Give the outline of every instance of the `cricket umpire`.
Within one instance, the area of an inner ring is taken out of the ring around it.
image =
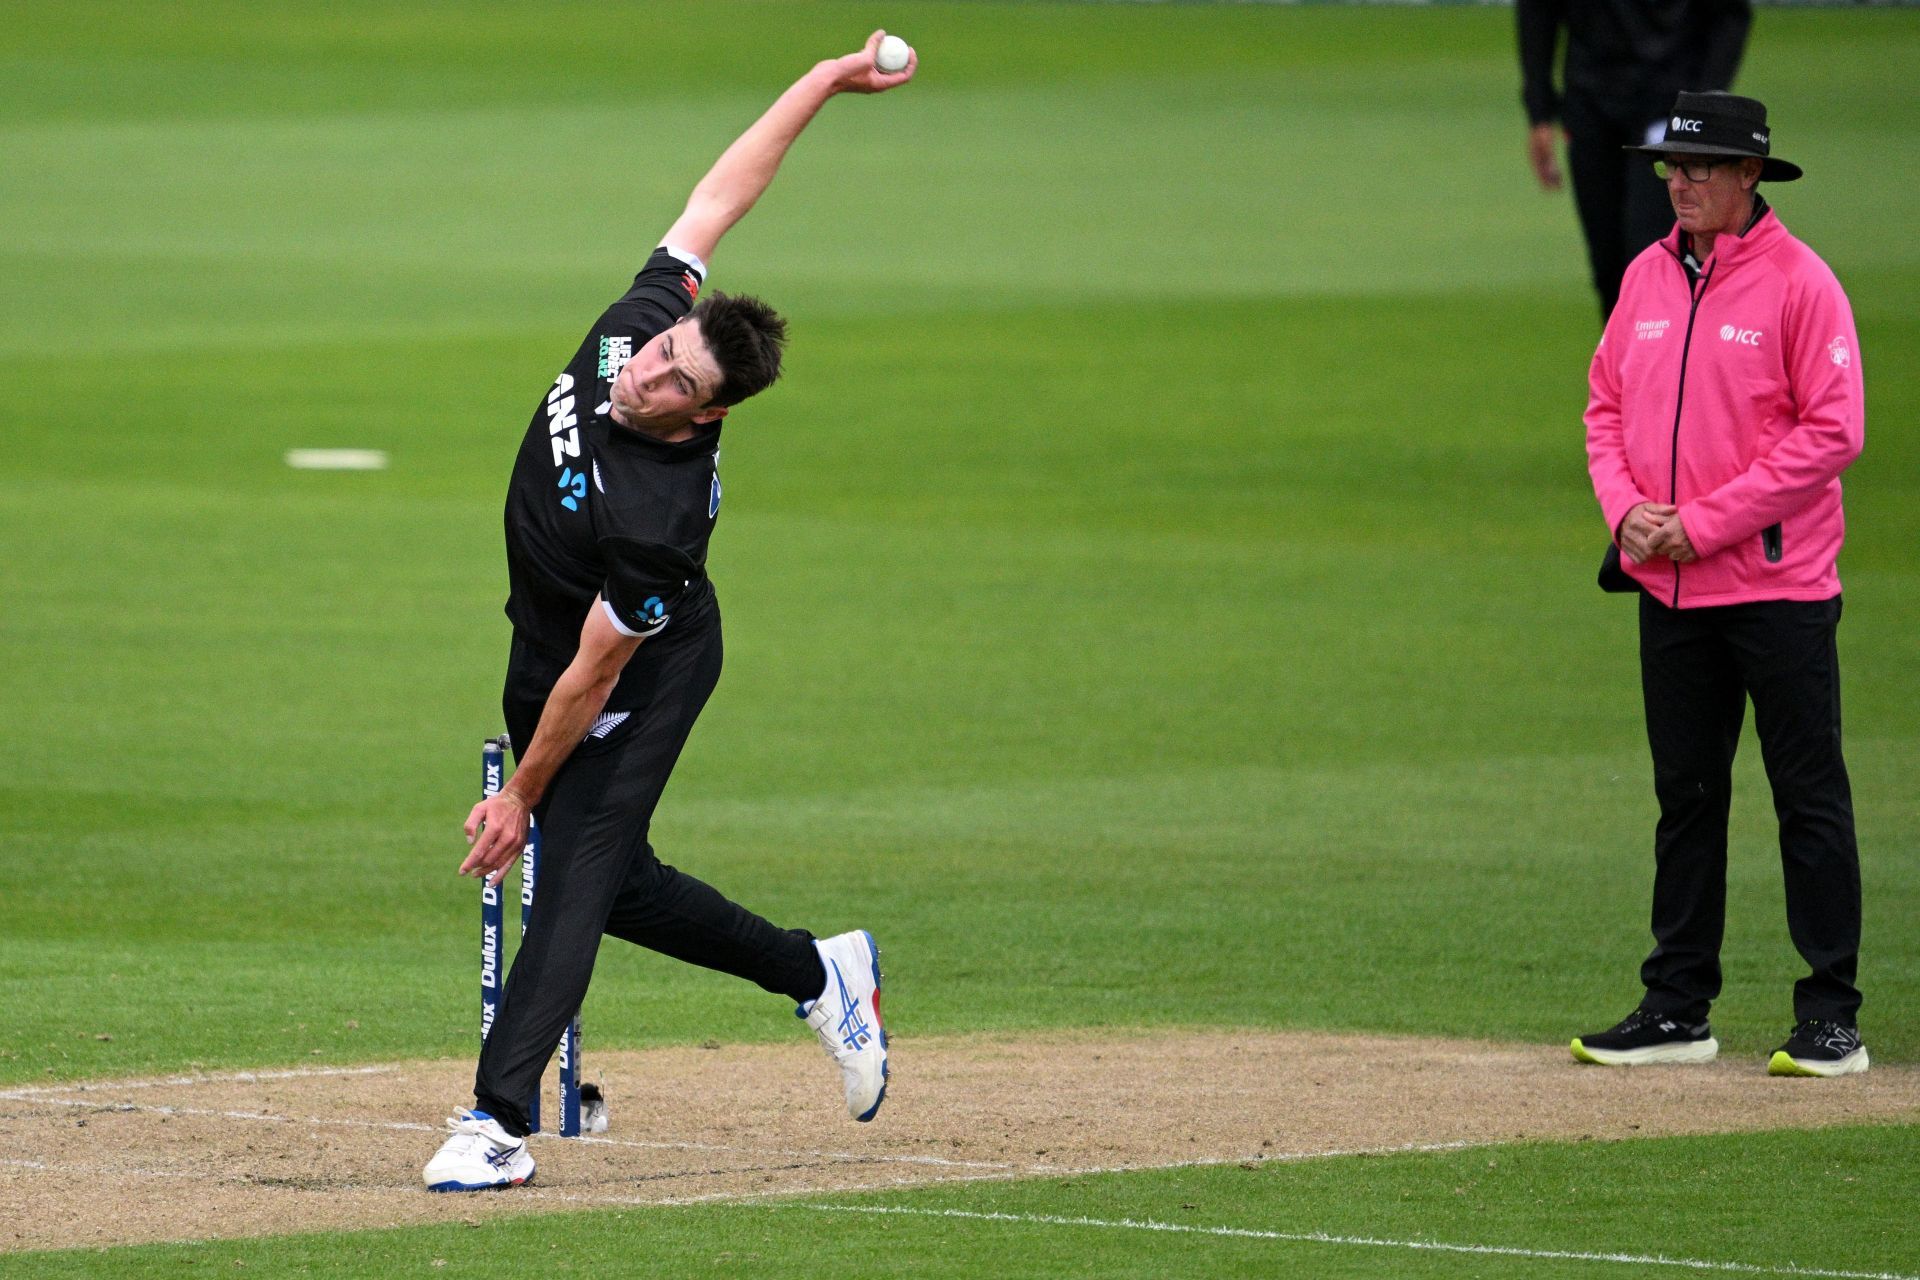
[[[1622,148],[1661,140],[1665,108],[1679,90],[1731,88],[1752,19],[1749,0],[1516,0],[1523,101],[1529,124],[1528,159],[1543,190],[1558,191],[1563,179],[1555,158],[1555,133],[1564,131],[1575,197],[1603,322],[1613,309],[1627,263],[1666,232],[1671,220],[1665,191],[1638,157],[1623,155]],[[1565,36],[1563,91],[1554,89],[1554,63],[1562,32]]]
[[[1772,1074],[1830,1076],[1866,1070],[1869,1059],[1856,1025],[1862,899],[1850,785],[1842,753],[1840,678],[1836,638],[1843,603],[1836,562],[1845,535],[1840,476],[1864,445],[1864,395],[1859,345],[1849,301],[1828,265],[1788,231],[1757,186],[1799,179],[1801,168],[1772,155],[1766,109],[1758,100],[1713,92],[1678,94],[1660,141],[1633,149],[1662,176],[1678,225],[1633,261],[1590,368],[1587,447],[1594,492],[1637,592],[1643,698],[1658,803],[1652,921],[1655,946],[1642,967],[1642,1006],[1612,1029],[1572,1041],[1576,1058],[1602,1064],[1708,1061],[1718,1051],[1707,1018],[1719,990],[1732,764],[1749,698],[1778,819],[1789,934],[1810,971],[1793,988],[1795,1027],[1768,1064]]]
[[[684,743],[721,672],[721,612],[705,569],[709,539],[721,504],[720,431],[729,410],[779,377],[785,321],[754,297],[701,294],[714,247],[767,188],[790,145],[833,95],[890,90],[913,77],[918,60],[889,75],[875,65],[881,31],[861,51],[817,64],[791,86],[714,164],[627,291],[603,313],[536,407],[511,472],[505,516],[513,636],[502,703],[518,766],[504,789],[474,807],[464,826],[472,846],[459,871],[498,882],[524,847],[531,814],[543,831],[540,883],[531,921],[478,1059],[474,1106],[449,1118],[451,1134],[423,1172],[429,1189],[452,1192],[519,1185],[533,1178],[526,1109],[562,1033],[585,997],[602,934],[746,979],[791,1000],[839,1066],[848,1113],[870,1121],[884,1098],[887,1071],[876,945],[864,929],[825,938],[778,927],[657,858],[648,840],[650,819]]]

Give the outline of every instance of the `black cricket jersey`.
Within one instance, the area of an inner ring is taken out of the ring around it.
[[[610,417],[609,386],[627,361],[649,340],[690,312],[706,270],[696,257],[661,248],[654,251],[629,290],[603,313],[536,408],[514,464],[504,513],[511,595],[505,607],[519,642],[543,658],[541,682],[548,687],[575,654],[587,613],[598,595],[615,626],[628,635],[692,632],[718,626],[718,608],[704,567],[722,493],[718,472],[720,422],[698,428],[693,439],[666,443],[620,425]],[[618,688],[608,706],[622,705]],[[643,643],[634,661],[652,647]]]
[[[1516,0],[1516,16],[1522,74],[1522,98],[1532,125],[1562,119],[1576,132],[1606,122],[1640,133],[1654,120],[1664,119],[1678,91],[1724,90],[1732,84],[1752,21],[1752,0]],[[1553,62],[1562,27],[1566,30],[1563,97],[1553,87]]]

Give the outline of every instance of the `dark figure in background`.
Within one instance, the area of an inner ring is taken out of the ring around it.
[[[1670,230],[1674,220],[1667,193],[1641,157],[1622,150],[1664,139],[1667,109],[1681,90],[1724,90],[1731,87],[1752,20],[1750,0],[1516,0],[1523,101],[1529,121],[1528,159],[1543,190],[1557,191],[1563,182],[1554,151],[1555,124],[1564,131],[1577,208],[1586,241],[1603,323],[1614,307],[1627,263]],[[1562,91],[1554,88],[1554,63],[1563,29],[1566,36]]]

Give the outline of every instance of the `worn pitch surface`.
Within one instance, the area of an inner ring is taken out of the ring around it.
[[[831,1066],[805,1044],[596,1053],[587,1065],[609,1094],[613,1124],[604,1139],[536,1141],[537,1185],[506,1193],[444,1196],[424,1192],[418,1170],[438,1144],[440,1116],[465,1098],[471,1065],[456,1061],[29,1087],[0,1091],[1,1176],[10,1210],[0,1249],[15,1250],[373,1227],[605,1204],[651,1204],[853,1190],[966,1179],[1035,1177],[1196,1162],[1240,1162],[1529,1139],[1604,1139],[1920,1119],[1920,1071],[1900,1067],[1835,1081],[1772,1079],[1758,1060],[1624,1071],[1577,1067],[1560,1047],[1399,1038],[1213,1031],[1202,1033],[1141,1032],[895,1041],[893,1083],[880,1120],[864,1126],[846,1120]]]

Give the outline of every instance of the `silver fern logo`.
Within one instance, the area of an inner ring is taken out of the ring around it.
[[[596,719],[586,736],[587,739],[599,740],[604,739],[629,718],[631,712],[621,711],[600,714]]]

